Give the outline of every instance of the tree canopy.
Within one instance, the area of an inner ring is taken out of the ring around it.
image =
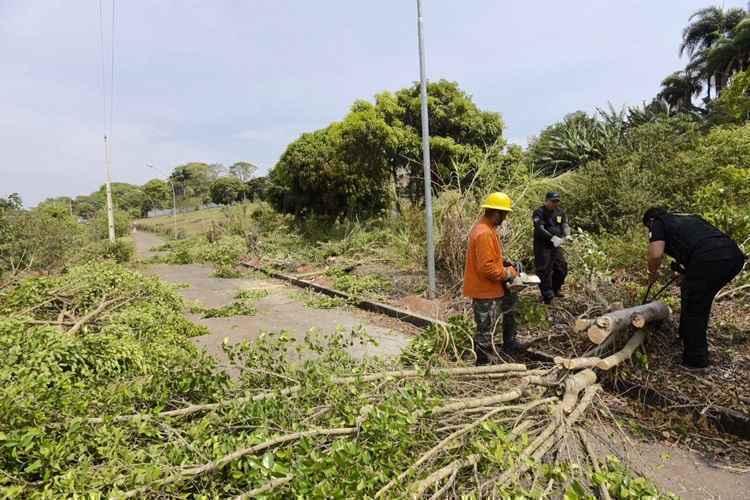
[[[269,196],[274,205],[282,211],[298,214],[312,213],[329,216],[367,216],[376,214],[388,207],[394,195],[408,195],[413,202],[421,200],[423,189],[421,153],[421,128],[419,86],[415,84],[395,92],[384,92],[375,96],[375,103],[362,100],[356,101],[344,119],[318,131],[304,134],[288,148],[269,176]],[[455,175],[454,163],[468,162],[485,154],[491,148],[505,145],[502,137],[503,123],[499,114],[480,110],[457,83],[441,80],[428,85],[428,109],[430,121],[431,170],[433,175],[433,189],[438,190],[468,182],[472,172]]]

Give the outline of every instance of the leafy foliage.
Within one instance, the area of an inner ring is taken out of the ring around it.
[[[531,144],[529,151],[532,165],[537,169],[548,174],[558,173],[577,168],[589,161],[603,158],[619,144],[622,138],[625,126],[624,117],[620,114],[610,115],[600,110],[599,116],[590,116],[583,112],[579,111],[568,115],[560,122],[550,126],[543,130],[538,139]]]
[[[358,100],[343,121],[334,123],[327,128],[303,135],[289,147],[270,174],[269,199],[274,206],[283,212],[297,215],[350,216],[372,216],[380,214],[393,200],[393,195],[407,194],[414,203],[421,198],[420,132],[421,128],[418,85],[392,93],[386,92],[376,96],[374,104]],[[498,114],[480,111],[467,95],[454,83],[442,80],[428,85],[431,132],[432,169],[436,187],[446,187],[471,181],[472,172],[458,179],[453,176],[452,163],[482,156],[490,145],[503,145],[501,137],[503,125]],[[393,189],[389,185],[389,179],[394,182]]]
[[[245,194],[245,185],[238,177],[232,176],[226,176],[224,177],[220,177],[213,182],[210,187],[210,195],[211,201],[217,204],[227,205],[241,200]]]
[[[108,218],[106,209],[100,209],[88,223],[88,228],[91,235],[94,240],[103,240],[108,239]],[[113,212],[115,235],[117,237],[123,237],[128,235],[130,224],[132,219],[128,212],[116,208]]]
[[[53,271],[61,268],[71,261],[85,244],[87,239],[84,229],[70,213],[68,209],[57,205],[43,205],[30,211],[18,210],[3,210],[0,214],[0,273],[11,270],[30,268],[36,270]]]
[[[246,301],[237,301],[230,304],[218,308],[202,309],[201,312],[204,318],[219,318],[237,316],[253,316],[257,313],[257,309],[252,305]]]

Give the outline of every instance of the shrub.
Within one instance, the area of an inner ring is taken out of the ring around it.
[[[91,244],[84,252],[83,258],[98,258],[111,259],[118,263],[126,263],[130,262],[134,254],[135,250],[134,244],[132,240],[128,238],[119,238],[112,242],[105,240],[96,242]]]
[[[740,168],[732,166],[726,166],[718,169],[712,182],[700,189],[695,195],[696,205],[707,219],[740,243],[746,243],[750,238],[750,190],[750,168]]]
[[[88,222],[88,226],[92,239],[97,240],[103,240],[108,239],[108,218],[106,209],[102,209],[97,211],[93,219]],[[113,213],[114,219],[115,237],[123,237],[128,235],[131,220],[131,216],[126,212],[121,210],[115,209]]]
[[[84,229],[69,212],[66,208],[52,205],[44,205],[31,211],[9,210],[0,213],[0,273],[14,269],[28,269],[50,272],[61,269],[73,260],[87,240]]]

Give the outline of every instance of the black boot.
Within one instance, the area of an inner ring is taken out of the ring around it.
[[[511,316],[509,319],[507,314],[503,320],[503,344],[502,349],[504,353],[509,354],[524,350],[524,346],[516,340],[515,318]],[[510,321],[506,320],[510,319]]]
[[[475,351],[476,359],[475,366],[481,366],[490,364],[490,358],[487,351],[479,346],[475,346],[474,353]]]
[[[564,298],[566,296],[560,291],[562,290],[558,289],[554,291],[554,297],[560,298]]]

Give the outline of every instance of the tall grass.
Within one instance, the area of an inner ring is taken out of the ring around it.
[[[439,267],[443,271],[449,287],[455,287],[462,282],[469,231],[482,215],[481,201],[488,194],[495,191],[503,191],[513,199],[513,211],[500,228],[500,233],[507,257],[524,261],[527,265],[531,265],[533,226],[531,218],[532,211],[543,203],[545,193],[552,190],[565,193],[574,188],[575,173],[565,173],[555,177],[543,176],[521,161],[497,161],[498,155],[489,152],[474,165],[454,165],[457,171],[473,170],[476,174],[466,190],[443,191],[435,201],[436,241],[436,256]]]

